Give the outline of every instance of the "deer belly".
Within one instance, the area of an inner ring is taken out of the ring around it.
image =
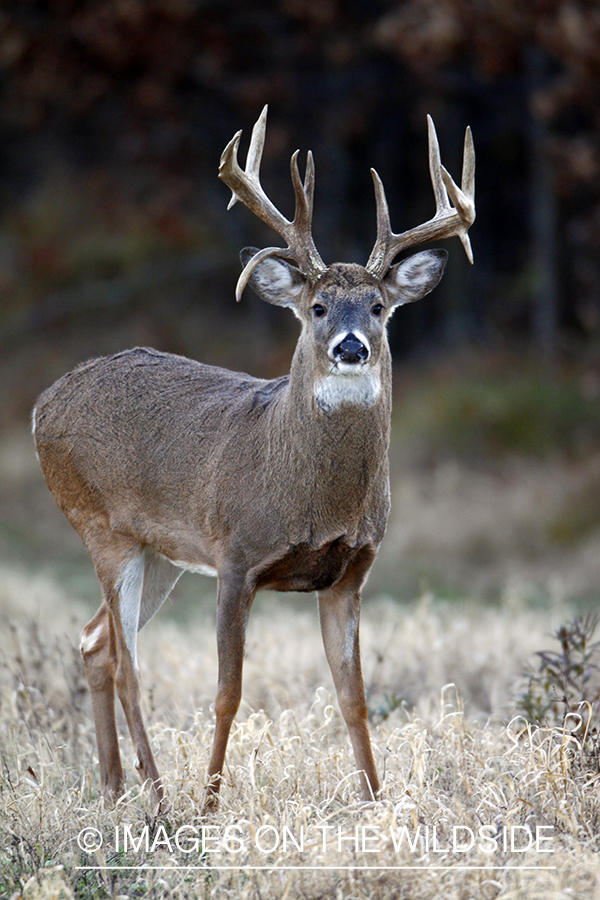
[[[257,588],[267,587],[281,591],[296,591],[303,592],[323,590],[338,582],[345,572],[349,562],[359,548],[350,546],[340,538],[318,549],[305,542],[293,546],[281,557],[271,563],[258,575]]]

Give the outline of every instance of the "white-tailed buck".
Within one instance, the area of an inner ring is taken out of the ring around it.
[[[391,363],[385,325],[396,307],[423,297],[440,282],[447,253],[428,249],[392,266],[397,253],[417,243],[458,235],[472,260],[467,230],[474,220],[474,152],[470,129],[466,131],[461,190],[441,165],[434,125],[429,118],[429,162],[437,209],[433,219],[401,234],[392,233],[383,185],[373,170],[377,209],[377,238],[367,266],[343,263],[324,265],[311,234],[314,170],[310,152],[302,183],[295,153],[290,164],[296,204],[294,221],[286,220],[265,194],[258,179],[266,125],[266,107],[254,127],[245,170],[237,162],[238,132],[222,154],[219,176],[232,191],[231,206],[239,200],[285,239],[287,248],[246,249],[236,294],[238,301],[248,281],[264,301],[291,308],[302,324],[289,375],[266,381],[150,349],[136,349],[89,361],[60,379],[40,397],[33,418],[37,450],[47,485],[92,557],[104,599],[98,612],[83,630],[81,643],[95,720],[102,792],[115,798],[124,788],[114,708],[116,686],[136,752],[136,766],[158,803],[164,793],[141,715],[136,650],[137,633],[161,606],[184,569],[217,575],[218,684],[215,704],[216,728],[208,771],[207,808],[216,803],[231,724],[240,703],[246,624],[256,590],[316,591],[325,650],[361,776],[363,798],[376,798],[380,787],[370,743],[359,650],[360,593],[383,536],[390,504],[388,458],[391,406]]]

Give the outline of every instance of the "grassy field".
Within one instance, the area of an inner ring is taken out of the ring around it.
[[[211,602],[200,602],[197,616],[183,625],[166,612],[151,622],[139,639],[144,708],[168,796],[164,813],[155,818],[133,769],[132,750],[121,722],[128,794],[111,810],[98,800],[98,770],[88,694],[76,645],[89,609],[41,576],[34,579],[4,567],[0,572],[3,643],[0,660],[0,896],[17,898],[166,897],[546,898],[600,897],[598,764],[588,742],[557,727],[536,727],[515,715],[515,700],[524,685],[521,672],[536,650],[553,645],[549,632],[572,614],[564,605],[534,609],[513,592],[501,606],[436,602],[430,595],[402,607],[384,596],[364,603],[362,645],[374,748],[384,786],[381,802],[361,804],[349,741],[335,701],[319,636],[314,599],[308,596],[304,605],[270,594],[259,596],[251,617],[244,683],[244,700],[231,734],[220,811],[206,820],[199,813],[214,719],[212,707],[216,682],[216,653]]]
[[[539,387],[539,379],[513,376],[489,366],[453,380],[441,368],[414,382],[410,373],[398,377],[392,440],[392,514],[384,543],[365,593],[361,637],[373,746],[384,789],[379,803],[362,804],[347,732],[340,717],[320,638],[314,596],[259,595],[252,610],[244,673],[244,698],[230,738],[220,810],[208,820],[200,816],[207,761],[213,734],[217,660],[214,630],[214,581],[186,574],[165,607],[139,637],[143,707],[168,800],[157,819],[138,780],[123,718],[119,723],[128,793],[110,810],[98,799],[99,775],[89,696],[78,648],[80,631],[99,603],[99,590],[81,542],[54,505],[41,477],[30,435],[22,425],[0,434],[0,898],[22,898],[306,898],[337,897],[406,900],[600,898],[600,769],[596,703],[576,711],[579,697],[600,695],[600,678],[593,643],[562,661],[571,678],[571,715],[563,726],[560,682],[546,669],[536,677],[538,707],[554,706],[542,724],[523,718],[524,671],[540,667],[539,650],[561,650],[552,633],[600,598],[600,478],[598,385],[578,375]]]

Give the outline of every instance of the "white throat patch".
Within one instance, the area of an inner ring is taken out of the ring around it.
[[[333,371],[315,384],[314,393],[317,404],[323,411],[330,412],[345,404],[355,405],[367,408],[373,405],[379,398],[381,391],[381,385],[378,373],[370,369],[367,371],[354,374],[346,371]]]

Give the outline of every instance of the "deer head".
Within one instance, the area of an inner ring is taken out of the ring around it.
[[[393,266],[394,259],[401,251],[416,244],[457,235],[461,240],[471,263],[473,259],[467,231],[475,219],[474,196],[475,157],[471,130],[466,128],[461,189],[441,164],[438,142],[433,121],[428,117],[430,173],[436,202],[436,213],[427,223],[397,235],[391,230],[388,206],[383,185],[376,171],[372,168],[377,208],[377,238],[366,266],[342,263],[325,266],[312,237],[314,166],[312,154],[308,152],[304,182],[299,174],[297,150],[291,158],[291,174],[295,197],[295,214],[292,222],[282,215],[265,193],[260,183],[259,169],[265,140],[267,109],[266,105],[253,129],[245,170],[240,167],[237,156],[242,131],[237,132],[222,154],[218,176],[233,190],[228,209],[240,201],[287,240],[287,247],[247,248],[241,254],[243,269],[235,290],[238,302],[248,282],[264,301],[291,308],[304,325],[298,348],[304,360],[310,355],[317,403],[327,409],[336,398],[357,394],[365,400],[378,397],[379,377],[372,376],[386,350],[385,326],[396,307],[420,299],[432,290],[442,277],[447,255],[443,250],[423,251]],[[337,376],[361,377],[359,388],[352,391],[347,380],[342,391],[335,388]]]

